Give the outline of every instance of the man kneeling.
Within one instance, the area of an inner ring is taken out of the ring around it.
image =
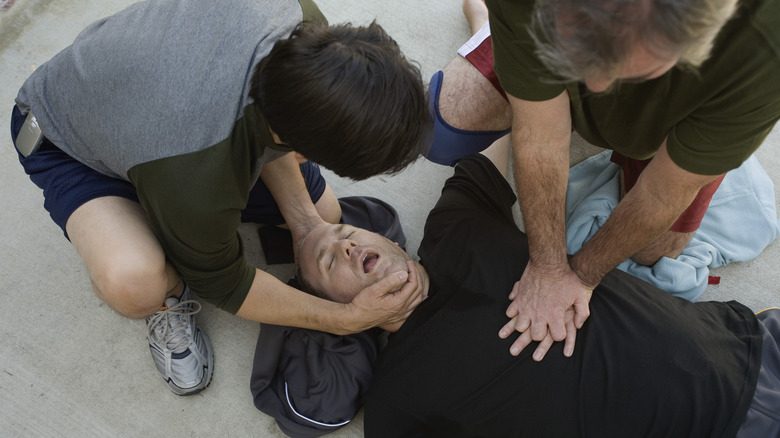
[[[549,337],[536,346],[551,352],[543,362],[534,361],[529,347],[516,358],[507,352],[514,339],[500,339],[495,333],[508,322],[505,313],[509,291],[529,259],[527,237],[516,226],[510,209],[516,198],[501,172],[483,155],[461,160],[443,190],[440,200],[429,215],[419,253],[427,298],[411,315],[392,337],[377,361],[374,380],[365,401],[365,432],[367,437],[542,436],[576,437],[651,436],[700,437],[721,436],[780,437],[780,308],[765,311],[756,316],[743,304],[710,302],[692,303],[672,296],[621,271],[613,270],[594,291],[591,302],[592,315],[577,333],[576,349],[569,359],[563,355],[563,343],[553,343]],[[343,225],[324,225],[315,229],[301,244],[300,273],[309,288],[337,301],[349,301],[359,290],[412,261],[400,247],[369,231]]]

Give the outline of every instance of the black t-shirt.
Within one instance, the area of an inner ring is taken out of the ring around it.
[[[513,283],[519,279],[528,259],[527,238],[513,223],[510,207],[516,200],[511,188],[488,160],[480,156],[461,161],[445,186],[440,200],[428,217],[419,255],[431,278],[430,297],[417,308],[381,354],[376,367],[375,378],[365,402],[365,432],[367,437],[452,437],[461,436],[512,437],[629,437],[652,436],[701,437],[733,436],[741,424],[753,396],[761,358],[761,336],[753,312],[739,303],[691,303],[671,296],[621,271],[612,271],[592,294],[590,317],[578,332],[574,356],[565,359],[562,343],[555,343],[540,364],[530,358],[536,344],[531,344],[516,358],[508,353],[515,336],[501,341],[497,332],[507,321],[505,312]]]

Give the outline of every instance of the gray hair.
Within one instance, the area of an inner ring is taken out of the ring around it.
[[[679,64],[698,67],[709,57],[716,35],[734,13],[738,0],[537,0],[531,25],[529,31],[536,44],[536,53],[547,67],[565,81],[582,81],[586,78],[605,77],[614,78],[619,67],[637,43],[643,43],[647,49],[658,56],[680,56]]]

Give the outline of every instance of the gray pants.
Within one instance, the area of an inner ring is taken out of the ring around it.
[[[763,351],[761,367],[754,397],[744,422],[738,432],[737,437],[744,438],[780,437],[780,309],[775,308],[765,310],[757,315],[763,336]]]

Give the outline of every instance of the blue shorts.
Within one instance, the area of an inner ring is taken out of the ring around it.
[[[37,152],[25,157],[18,153],[20,162],[32,181],[43,190],[44,200],[44,207],[50,214],[55,223],[61,228],[67,237],[66,224],[71,214],[79,207],[90,200],[107,196],[117,196],[138,202],[137,193],[134,186],[127,181],[105,175],[85,165],[59,149],[46,138]],[[248,203],[242,214],[242,221],[276,225],[284,224],[284,219],[275,201],[261,179],[258,181],[250,192]],[[300,167],[308,190],[313,202],[317,202],[324,192],[325,182],[317,165],[306,161]],[[14,106],[11,119],[11,136],[15,146],[17,136],[25,119],[18,107]]]
[[[500,131],[471,131],[458,129],[444,121],[439,110],[439,99],[443,78],[443,72],[439,71],[432,76],[428,89],[429,111],[434,121],[434,135],[432,144],[425,156],[429,160],[435,163],[450,166],[454,166],[461,159],[480,152],[488,147],[498,139],[509,133],[511,129]]]

